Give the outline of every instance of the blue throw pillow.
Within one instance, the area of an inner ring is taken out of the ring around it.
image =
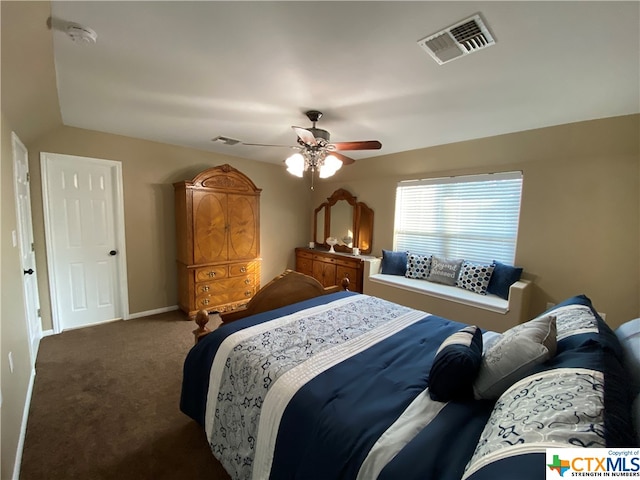
[[[508,300],[510,286],[520,279],[523,269],[520,267],[516,267],[504,264],[494,260],[494,269],[489,283],[487,289],[487,293],[491,293],[499,296],[504,299]]]
[[[383,257],[382,255],[381,273],[386,274],[403,276],[406,274],[407,264],[407,253],[405,252],[383,250],[382,251]]]
[[[461,400],[473,398],[473,385],[482,361],[483,341],[481,329],[476,326],[467,326],[447,338],[439,347],[429,374],[429,390],[430,396],[434,401],[446,402],[452,400]]]

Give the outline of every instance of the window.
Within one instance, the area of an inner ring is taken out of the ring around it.
[[[414,253],[430,254],[481,262],[499,261],[510,264],[514,264],[522,186],[522,171],[501,173],[408,181],[400,182],[397,186],[394,237],[394,250],[407,251]]]

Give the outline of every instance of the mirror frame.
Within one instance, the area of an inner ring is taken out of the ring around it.
[[[318,239],[318,215],[324,208],[324,233],[322,242],[316,242],[316,246],[321,246],[328,249],[329,245],[326,242],[326,238],[330,236],[331,224],[331,207],[341,200],[347,201],[353,208],[353,224],[354,246],[360,248],[360,254],[370,254],[372,249],[373,225],[373,210],[363,202],[358,202],[356,197],[344,189],[341,188],[333,192],[331,196],[314,210],[314,227],[313,231],[314,239]],[[352,248],[342,245],[337,245],[333,248],[338,252],[351,253]]]

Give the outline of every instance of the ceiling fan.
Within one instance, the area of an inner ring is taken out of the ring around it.
[[[307,128],[292,126],[297,136],[297,146],[244,143],[244,145],[255,146],[284,147],[296,149],[298,152],[285,160],[289,172],[302,178],[304,171],[310,170],[314,173],[317,169],[322,179],[331,176],[342,166],[354,163],[354,159],[340,153],[338,151],[371,150],[381,149],[381,144],[378,140],[339,142],[330,143],[330,135],[327,130],[316,128],[316,124],[322,115],[321,111],[311,110],[304,113],[312,123],[312,127]]]

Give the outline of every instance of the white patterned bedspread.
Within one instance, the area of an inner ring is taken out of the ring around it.
[[[211,370],[205,422],[205,427],[212,451],[234,479],[268,478],[280,419],[286,406],[297,390],[312,378],[345,359],[358,353],[425,317],[426,313],[405,307],[374,297],[359,295],[344,298],[238,331],[223,341],[214,360]]]

